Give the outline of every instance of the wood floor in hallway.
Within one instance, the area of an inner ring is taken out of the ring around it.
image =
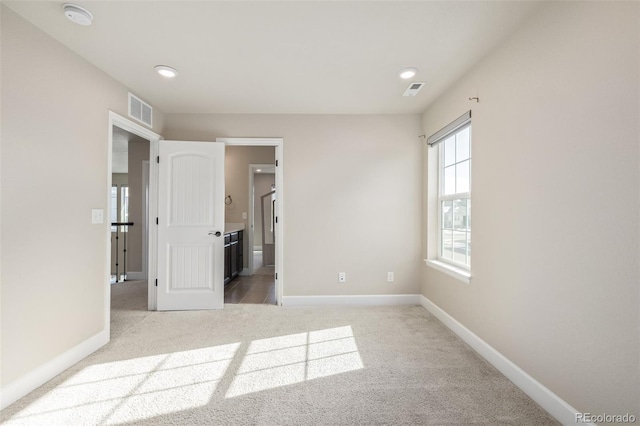
[[[274,305],[276,302],[275,293],[274,266],[263,266],[254,272],[254,276],[239,276],[225,286],[225,292],[224,303],[233,304],[270,304]]]

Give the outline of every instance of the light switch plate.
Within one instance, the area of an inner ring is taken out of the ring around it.
[[[94,224],[100,224],[104,223],[104,210],[102,209],[92,209],[91,214],[91,223]]]
[[[245,220],[247,219],[247,212],[242,212],[242,219]]]

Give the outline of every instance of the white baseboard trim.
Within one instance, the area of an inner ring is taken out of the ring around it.
[[[132,272],[127,272],[126,277],[127,275],[127,280],[142,280],[147,278],[143,272],[138,272],[134,271]]]
[[[507,358],[423,295],[420,295],[420,304],[450,329],[531,398],[562,424],[575,424],[578,411]],[[591,423],[580,423],[587,425],[595,425]]]
[[[390,295],[342,295],[320,296],[283,296],[282,301],[282,306],[327,306],[334,305],[371,306],[394,305],[420,305],[420,295],[416,294],[404,294],[396,295],[392,294]]]
[[[250,275],[249,272],[249,268],[243,268],[239,273],[240,276],[246,276]]]
[[[3,409],[47,382],[62,372],[97,350],[109,342],[109,332],[106,330],[95,335],[76,346],[72,348],[3,387],[0,392],[0,409]]]

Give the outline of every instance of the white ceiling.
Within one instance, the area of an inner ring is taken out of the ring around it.
[[[65,19],[60,1],[6,1],[9,7],[107,73],[154,106],[168,113],[308,113],[333,114],[420,113],[445,89],[516,28],[542,2],[532,1],[338,1],[76,1],[94,14],[93,26],[82,27]],[[412,81],[423,81],[427,84],[415,98],[401,96],[410,82],[397,78],[402,67],[416,67],[421,70]],[[171,65],[181,72],[176,80],[166,80],[155,74],[153,67],[158,64]]]

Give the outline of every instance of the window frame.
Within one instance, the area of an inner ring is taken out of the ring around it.
[[[462,269],[469,272],[471,267],[470,254],[465,255],[469,259],[468,263],[462,263],[455,260],[453,253],[454,249],[452,241],[452,258],[448,259],[443,256],[443,202],[448,201],[452,201],[452,210],[454,200],[467,200],[468,204],[471,200],[472,186],[472,127],[470,118],[466,123],[446,133],[441,137],[437,147],[438,151],[438,172],[437,177],[438,181],[437,206],[437,252],[436,257],[437,261]],[[459,162],[456,157],[453,162],[449,167],[468,160],[469,162],[469,190],[465,192],[449,194],[444,194],[445,190],[444,173],[445,169],[444,148],[446,140],[451,136],[455,136],[466,129],[469,129],[469,157]],[[469,237],[471,234],[471,227],[467,223],[466,232]],[[469,238],[467,238],[467,251],[469,244]],[[469,207],[468,209],[468,217],[471,216]],[[455,231],[453,223],[451,233]]]
[[[441,195],[444,175],[442,169],[444,163],[441,159],[442,151],[438,145],[445,142],[447,138],[468,127],[471,129],[469,135],[469,160],[473,159],[472,111],[469,110],[428,137],[424,135],[426,142],[425,160],[426,164],[426,193],[425,215],[426,225],[426,255],[424,261],[426,266],[449,276],[465,284],[470,285],[472,279],[471,270],[471,263],[467,265],[444,258],[440,254],[442,239],[442,205],[439,199]],[[469,173],[469,192],[463,194],[468,195],[468,200],[472,200],[472,167],[470,162]],[[472,230],[470,221],[468,221],[469,241]],[[468,211],[469,220],[471,215]]]

